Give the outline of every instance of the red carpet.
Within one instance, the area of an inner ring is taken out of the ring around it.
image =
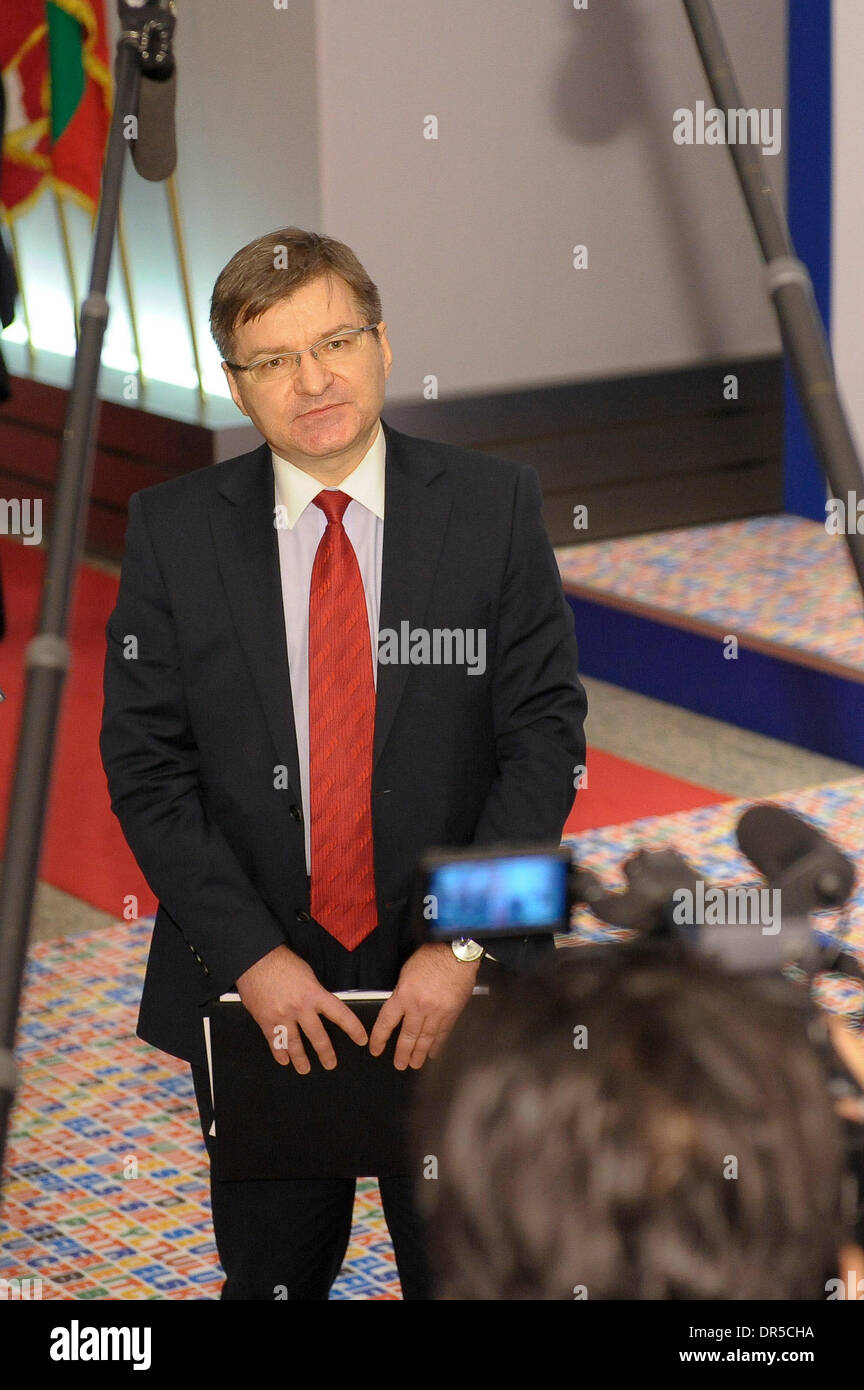
[[[46,833],[39,876],[48,883],[116,916],[131,919],[155,912],[156,902],[124,841],[118,822],[112,814],[97,745],[102,705],[101,687],[106,623],[114,604],[117,580],[85,564],[79,572],[71,633],[72,663],[65,690]],[[588,787],[581,789],[564,832],[571,835],[593,828],[690,809],[726,800],[723,794],[678,780],[596,750],[589,754]],[[0,536],[0,553],[7,612],[7,637],[0,645],[0,688],[7,697],[0,704],[0,833],[4,835],[24,687],[24,647],[36,629],[45,553]]]
[[[622,824],[633,820],[691,810],[732,799],[723,793],[675,778],[598,750],[589,749],[587,757],[587,785],[580,789],[564,830],[564,835],[576,835],[583,831],[609,825]]]
[[[79,570],[70,639],[72,651],[71,667],[65,685],[39,878],[117,917],[133,918],[155,912],[156,902],[124,841],[119,824],[111,812],[105,778],[99,757],[98,738],[102,707],[102,677],[106,623],[115,602],[117,580],[86,565]],[[46,552],[0,536],[0,550],[7,623],[6,639],[0,643],[0,688],[7,698],[0,705],[0,831],[5,834],[16,744],[24,694],[24,650],[36,628]]]

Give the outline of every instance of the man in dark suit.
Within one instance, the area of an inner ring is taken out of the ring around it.
[[[418,1068],[437,1051],[474,989],[482,952],[476,946],[416,945],[407,910],[415,865],[426,847],[558,841],[572,802],[576,768],[584,762],[584,698],[572,621],[542,518],[540,489],[533,469],[404,435],[379,419],[392,357],[377,290],[349,247],[288,227],[245,246],[219,274],[210,319],[234,400],[267,441],[250,453],[133,495],[117,606],[109,621],[101,750],[113,805],[130,847],[159,902],[139,1018],[140,1037],[191,1063],[205,1138],[211,1121],[201,1021],[206,1001],[236,986],[279,1062],[307,1073],[310,1044],[326,1068],[336,1064],[322,1015],[377,1055],[397,1029],[395,1065]],[[349,1241],[354,1182],[211,1182],[216,1241],[227,1276],[222,1298],[326,1298]],[[429,1296],[420,1229],[408,1177],[381,1179],[382,1199],[406,1299]],[[333,992],[349,989],[393,990],[368,1040],[359,1018]],[[494,942],[495,969],[525,967],[552,948],[549,938]]]

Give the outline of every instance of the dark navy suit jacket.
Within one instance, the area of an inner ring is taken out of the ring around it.
[[[540,484],[533,468],[402,434],[382,421],[387,442],[380,629],[486,629],[486,671],[470,676],[465,666],[385,664],[378,667],[372,793],[374,857],[379,926],[353,953],[347,951],[310,918],[299,773],[284,624],[271,454],[268,446],[142,491],[130,498],[126,548],[116,608],[108,621],[101,750],[114,811],[136,860],[159,901],[139,1017],[138,1035],[163,1050],[204,1065],[202,1009],[262,956],[283,943],[309,961],[325,988],[392,988],[415,943],[408,905],[417,859],[426,847],[558,842],[574,795],[574,767],[584,762],[585,694],[578,678],[574,624],[542,518]],[[524,966],[550,939],[495,942],[494,953],[506,966]]]

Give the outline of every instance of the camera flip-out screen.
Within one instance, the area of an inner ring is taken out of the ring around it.
[[[560,846],[513,848],[486,851],[429,851],[421,861],[423,885],[423,915],[427,939],[436,940],[517,934],[564,932],[569,931],[569,895],[570,851]]]

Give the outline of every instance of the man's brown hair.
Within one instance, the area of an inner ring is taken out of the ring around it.
[[[336,274],[348,284],[364,324],[378,324],[383,316],[379,291],[354,253],[348,246],[330,237],[294,227],[288,227],[271,232],[252,241],[237,252],[218,275],[211,298],[210,321],[211,333],[224,360],[233,361],[235,327],[258,317],[301,287],[323,274]]]

